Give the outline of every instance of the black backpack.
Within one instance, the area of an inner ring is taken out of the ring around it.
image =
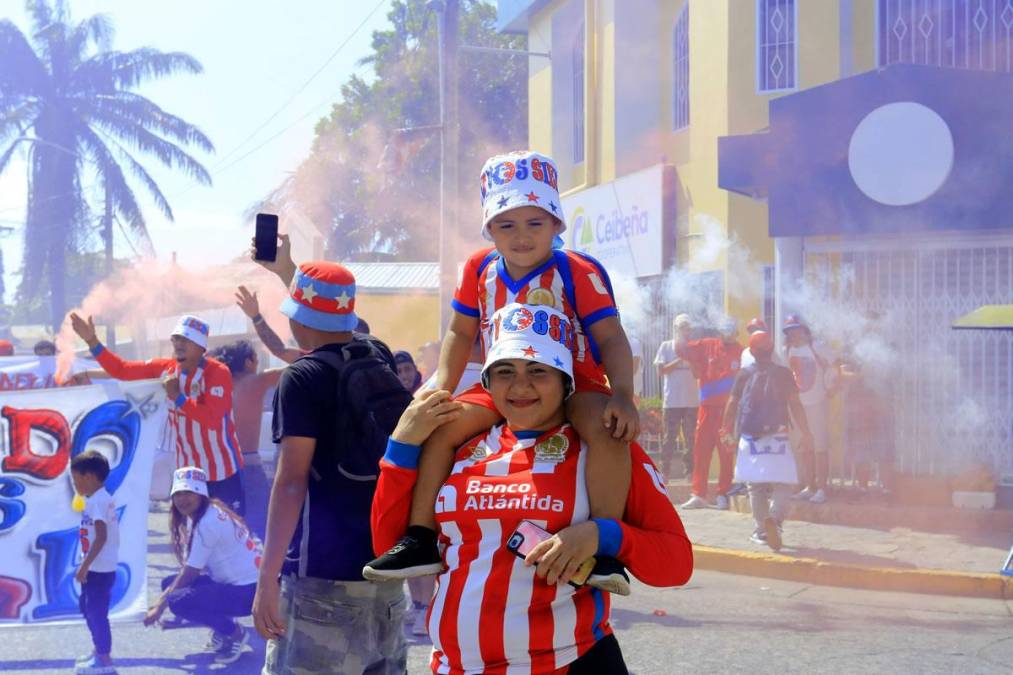
[[[761,368],[756,364],[752,364],[741,371],[749,376],[743,388],[739,405],[738,418],[738,430],[739,434],[756,438],[773,434],[790,423],[788,411],[787,393],[782,390],[775,375],[778,366],[772,363]]]
[[[318,351],[303,357],[325,363],[338,371],[337,400],[341,410],[335,411],[337,430],[335,439],[339,452],[336,470],[344,479],[362,482],[376,481],[379,473],[379,462],[385,451],[388,439],[412,398],[392,368],[393,357],[386,345],[372,337],[355,333],[352,341],[344,345],[339,352]]]

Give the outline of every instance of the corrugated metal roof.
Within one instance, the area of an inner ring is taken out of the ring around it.
[[[439,262],[363,262],[355,263],[349,262],[344,265],[355,275],[357,291],[388,291],[407,290],[419,292],[434,292],[439,290]]]

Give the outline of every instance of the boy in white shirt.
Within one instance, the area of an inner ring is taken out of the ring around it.
[[[77,675],[99,675],[115,672],[111,656],[111,632],[108,616],[113,584],[115,580],[118,561],[119,532],[115,501],[104,486],[110,471],[109,463],[102,454],[90,449],[71,459],[71,472],[75,491],[86,499],[80,529],[80,548],[84,557],[74,577],[81,586],[80,607],[92,637],[95,652],[78,660],[76,671]]]

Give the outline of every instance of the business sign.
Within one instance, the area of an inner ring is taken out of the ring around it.
[[[666,175],[671,169],[661,164],[564,198],[562,202],[567,221],[568,229],[564,236],[568,248],[587,253],[601,261],[611,274],[622,274],[634,277],[643,277],[661,274],[673,247],[670,242],[675,238],[665,229],[674,229],[674,210],[666,203],[670,191],[666,191]]]
[[[153,454],[166,422],[165,394],[161,382],[148,381],[78,387],[6,392],[0,395],[0,602],[0,627],[48,622],[83,621],[78,605],[80,589],[74,577],[81,556],[79,531],[82,516],[71,508],[74,493],[70,469],[71,458],[91,448],[103,453],[110,461],[111,472],[105,484],[115,501],[119,520],[120,538],[116,576],[112,591],[110,616],[115,619],[139,619],[146,609],[147,580],[146,571],[148,498]]]

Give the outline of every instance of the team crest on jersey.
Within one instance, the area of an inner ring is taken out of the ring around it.
[[[531,326],[534,321],[532,313],[526,308],[520,307],[510,312],[504,319],[502,323],[502,329],[509,332],[519,332],[524,330]]]
[[[531,290],[527,294],[525,304],[543,306],[556,307],[555,296],[552,292],[547,289],[541,288],[536,288]]]
[[[488,455],[488,449],[484,442],[475,446],[472,451],[470,457],[471,461],[480,461],[485,459]]]
[[[569,447],[569,438],[564,434],[556,434],[534,445],[535,462],[543,462],[560,463],[564,461],[566,457],[566,453]]]
[[[200,393],[200,382],[195,380],[192,384],[191,382],[189,398],[197,398]]]

